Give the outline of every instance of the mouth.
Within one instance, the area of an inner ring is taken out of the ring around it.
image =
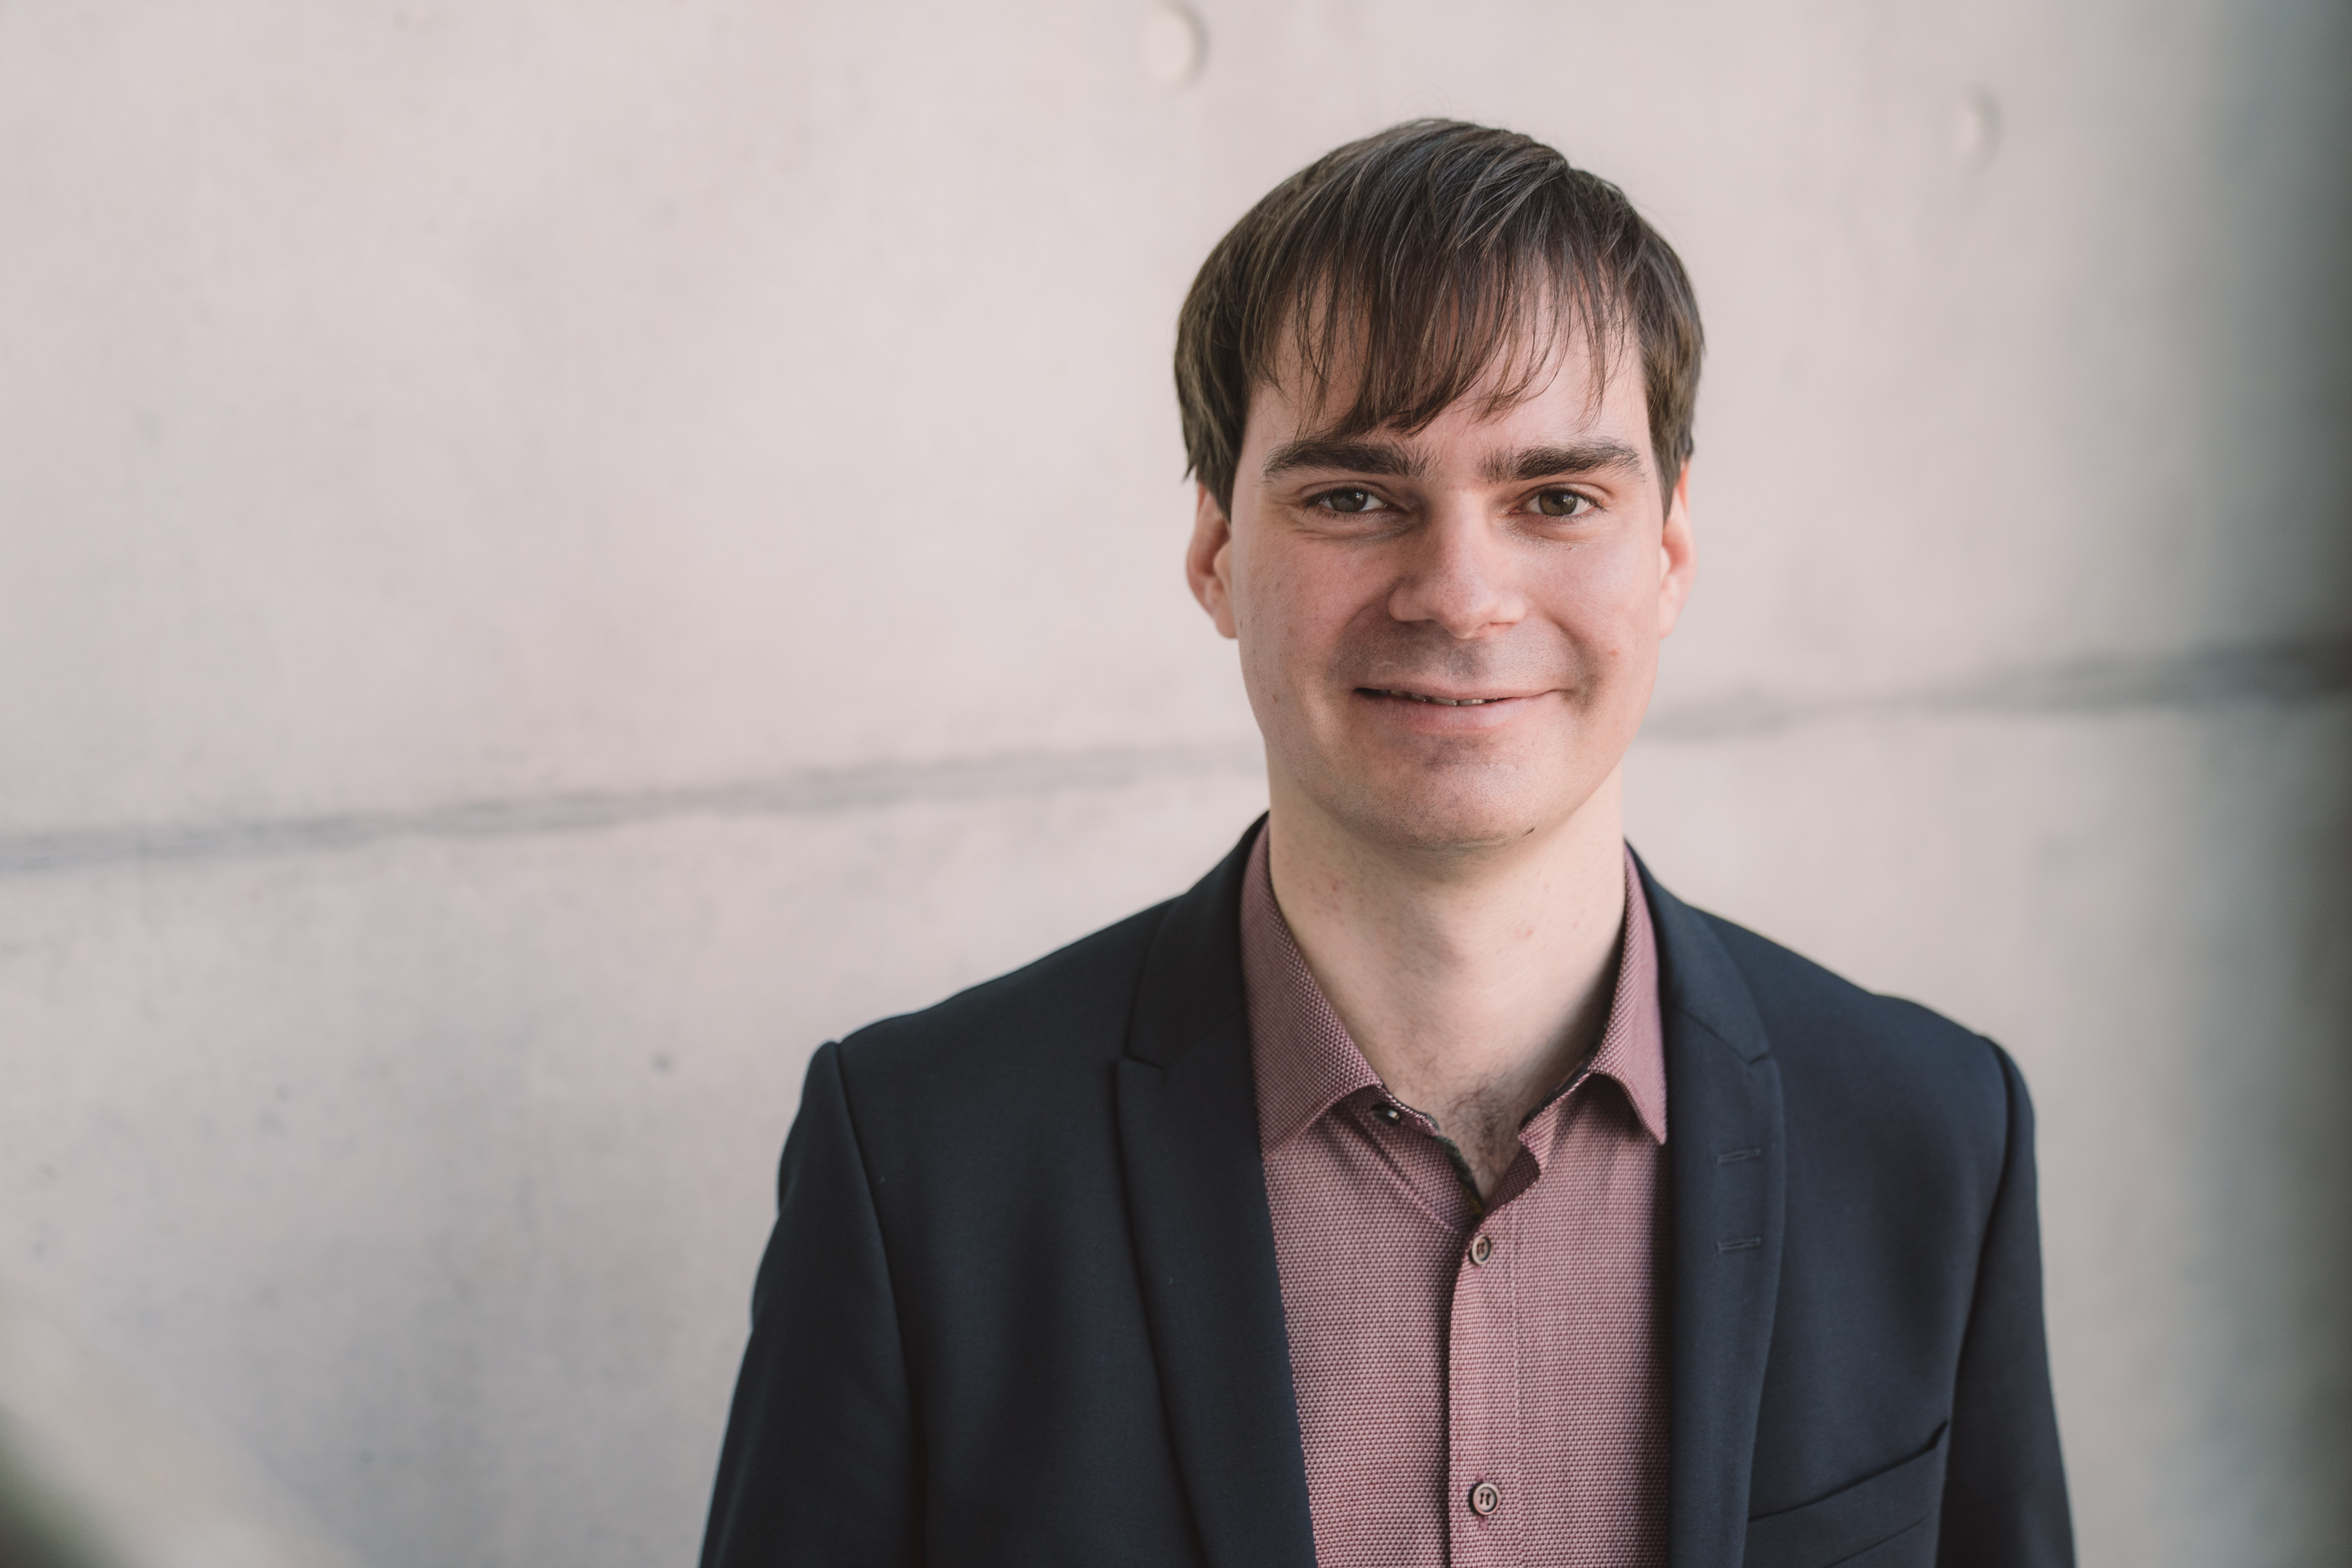
[[[1454,698],[1403,689],[1360,688],[1368,695],[1446,707],[1474,707],[1516,700],[1513,697],[1503,696]]]

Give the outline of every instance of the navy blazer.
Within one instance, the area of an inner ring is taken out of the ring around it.
[[[782,1160],[779,1218],[763,1262],[703,1555],[705,1568],[872,1568],[905,1564],[1313,1568],[1314,1547],[1257,1126],[1239,954],[1238,893],[1252,834],[1192,891],[921,1013],[877,1023],[815,1054]],[[1675,1568],[2059,1568],[2073,1562],[2069,1516],[2046,1368],[2030,1105],[2015,1067],[1996,1046],[1913,1004],[1867,994],[1780,947],[1675,900],[1643,872],[1660,952],[1670,1119],[1663,1290],[1669,1360],[1670,1560]]]

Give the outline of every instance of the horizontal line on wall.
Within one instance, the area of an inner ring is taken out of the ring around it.
[[[1734,738],[1853,718],[1913,715],[2092,713],[2148,708],[2192,708],[2252,701],[2305,701],[2352,692],[2352,641],[2301,641],[2199,650],[2178,655],[2085,659],[2061,665],[1990,674],[1926,688],[1793,700],[1763,693],[1739,693],[1661,707],[1651,713],[1641,732],[1644,738],[1678,742]]]
[[[491,838],[588,831],[685,817],[793,816],[921,801],[956,801],[1119,788],[1188,778],[1255,774],[1262,763],[1253,743],[1029,753],[807,770],[766,780],[632,791],[579,791],[462,803],[413,811],[337,814],[212,823],[142,825],[0,835],[0,876],[19,876],[131,864],[233,860],[355,849],[394,840]],[[2352,642],[2305,642],[2212,650],[2159,658],[2091,660],[1900,692],[1797,700],[1753,693],[1669,705],[1652,712],[1643,737],[1674,743],[1733,739],[1853,718],[1969,713],[2056,713],[2314,700],[2352,691]]]
[[[676,818],[805,815],[919,801],[955,801],[1126,787],[1136,784],[1223,774],[1255,775],[1263,756],[1255,744],[1007,754],[993,757],[814,769],[770,779],[711,785],[627,791],[581,791],[455,804],[409,812],[353,813],[203,824],[138,826],[0,837],[0,877],[125,864],[238,859],[353,849],[394,840],[488,838],[589,831]]]

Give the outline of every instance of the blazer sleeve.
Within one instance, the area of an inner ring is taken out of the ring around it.
[[[1971,1311],[1958,1370],[1941,1519],[1937,1568],[2070,1568],[2074,1562],[2070,1514],[2047,1363],[2031,1100],[2013,1061],[1994,1046],[2007,1093],[2008,1130],[2003,1168],[1983,1246]]]
[[[917,1563],[921,1556],[919,1462],[905,1359],[883,1240],[835,1044],[814,1057],[781,1164],[779,1216],[754,1286],[751,1333],[730,1413],[701,1561],[704,1568],[870,1568]]]

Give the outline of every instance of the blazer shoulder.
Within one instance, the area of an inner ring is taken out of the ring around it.
[[[922,1010],[878,1020],[845,1037],[837,1047],[843,1072],[854,1090],[878,1084],[930,1085],[950,1090],[992,1085],[992,1097],[1020,1089],[1031,1071],[1066,1071],[1077,1059],[1114,1059],[1123,1048],[1136,986],[1152,942],[1173,900],[1119,921],[1014,971],[977,984]]]
[[[1782,1069],[1803,1079],[1833,1078],[1878,1100],[1896,1100],[1964,1117],[1979,1130],[2000,1136],[2008,1121],[2009,1082],[2016,1074],[2005,1053],[1990,1039],[1912,1000],[1870,992],[1810,959],[1720,916],[1696,911],[1739,972],[1754,999]]]

